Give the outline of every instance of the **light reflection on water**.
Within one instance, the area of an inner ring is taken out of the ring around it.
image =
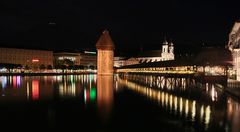
[[[172,78],[166,78],[162,77],[154,82],[160,81],[158,83],[154,84],[152,77],[138,75],[133,77],[132,78],[130,74],[129,77],[118,77],[118,85],[122,85],[124,87],[147,97],[150,101],[155,102],[162,108],[166,110],[170,115],[174,115],[177,117],[181,116],[181,118],[184,118],[189,121],[189,119],[194,123],[198,122],[203,125],[204,130],[210,131],[215,129],[215,125],[218,124],[221,131],[234,132],[240,131],[240,103],[236,101],[229,97],[226,99],[223,93],[222,86],[218,86],[218,84],[204,83],[206,84],[200,84],[201,87],[190,87],[193,83],[198,86],[197,82],[191,81],[187,81],[190,79],[182,78],[177,78],[172,81]],[[145,78],[145,83],[140,83],[139,81],[141,77]],[[182,96],[182,92],[189,93],[191,90],[190,95],[186,95]],[[225,119],[227,115],[227,123]],[[150,79],[152,81],[146,81]],[[195,89],[198,92],[194,92]],[[225,104],[226,102],[227,99],[227,104]]]
[[[96,100],[96,75],[71,75],[67,76],[61,75],[59,76],[23,76],[25,77],[19,76],[0,76],[0,91],[1,95],[0,98],[0,102],[13,101],[25,101],[30,100],[28,101],[34,100],[32,101],[41,100],[53,100],[54,97],[67,98],[78,98],[82,97],[83,94],[84,96],[85,101],[90,100]],[[84,91],[90,95],[84,94]]]
[[[182,97],[166,92],[156,89],[151,88],[147,86],[140,85],[136,83],[130,81],[126,81],[119,78],[118,81],[120,84],[124,84],[125,85],[130,89],[145,96],[151,100],[155,101],[163,108],[167,109],[171,114],[180,115],[186,118],[191,118],[192,121],[195,121],[196,119],[200,119],[200,122],[204,122],[206,126],[206,128],[209,124],[211,116],[211,111],[210,106],[195,100]],[[196,110],[199,108],[201,108],[201,110]],[[199,116],[200,114],[200,118],[195,117],[198,116]]]
[[[98,111],[103,122],[105,122],[109,119],[112,112],[113,98],[113,76],[98,76],[97,85],[97,103]]]
[[[159,109],[163,110],[168,114],[165,116],[175,117],[182,122],[188,122],[192,127],[203,128],[199,131],[211,131],[240,132],[240,106],[239,102],[232,99],[224,94],[221,86],[210,83],[199,83],[192,79],[186,78],[171,78],[147,76],[135,76],[135,81],[132,77],[124,78],[117,76],[105,76],[89,75],[83,74],[85,75],[51,76],[0,76],[0,104],[5,104],[9,102],[24,102],[53,101],[73,99],[83,103],[86,107],[89,104],[93,104],[102,122],[107,122],[111,117],[115,117],[114,112],[115,105],[119,105],[115,100],[116,96],[114,95],[125,91],[121,89],[127,88],[127,90],[132,91],[137,95],[141,95],[154,105],[156,105]],[[124,114],[128,115],[127,110]],[[55,110],[51,110],[53,114]]]

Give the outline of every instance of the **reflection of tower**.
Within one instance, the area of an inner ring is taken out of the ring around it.
[[[113,76],[98,76],[97,85],[97,101],[98,111],[100,115],[100,117],[104,122],[107,121],[110,116],[111,111],[113,103]]]
[[[98,55],[97,60],[97,74],[100,75],[112,75],[113,73],[113,67],[114,51],[113,53],[114,48],[114,44],[110,36],[108,31],[106,30],[104,30],[102,34],[96,44],[97,52]]]

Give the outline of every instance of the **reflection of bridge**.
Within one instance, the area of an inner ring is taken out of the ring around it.
[[[183,97],[185,97],[191,99],[198,99],[204,96],[206,96],[205,100],[204,101],[209,103],[216,100],[221,93],[221,92],[217,94],[215,91],[216,87],[218,87],[222,88],[222,85],[218,85],[218,83],[212,83],[200,82],[197,80],[193,78],[189,77],[167,77],[156,75],[145,75],[133,74],[129,75],[123,74],[118,74],[118,78],[127,81],[125,82],[130,82],[153,89],[158,90],[164,91],[173,94],[177,94]]]
[[[146,86],[153,87],[163,89],[171,89],[176,88],[185,89],[187,87],[195,86],[196,84],[196,82],[194,78],[185,76],[180,76],[182,77],[176,76],[168,76],[156,75],[146,76],[139,74],[133,74],[129,75],[125,74],[121,74],[121,77],[126,79],[129,80],[130,80],[139,84],[148,85]]]
[[[188,97],[190,96],[182,96],[178,93],[172,93],[172,92],[159,89],[152,88],[151,86],[147,85],[144,84],[146,83],[150,83],[149,81],[155,77],[152,78],[151,76],[147,77],[135,75],[134,76],[130,75],[131,76],[122,76],[118,78],[118,82],[119,84],[124,86],[124,84],[128,88],[138,93],[147,97],[148,99],[158,103],[163,109],[167,111],[171,114],[194,122],[195,121],[199,121],[203,123],[203,125],[202,123],[204,129],[207,129],[209,124],[211,120],[211,106],[208,104],[211,102],[207,103],[202,101],[199,101],[199,99]],[[179,80],[182,84],[179,83],[179,87],[186,87],[187,84],[185,79],[183,77],[181,81],[180,77]],[[192,79],[187,79],[190,84],[191,80]],[[146,77],[146,80],[142,79]],[[177,89],[175,89],[171,91],[175,91]]]

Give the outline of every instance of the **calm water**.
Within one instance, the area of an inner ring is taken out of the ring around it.
[[[2,127],[8,130],[15,129],[28,131],[39,130],[75,130],[79,131],[83,130],[100,131],[125,131],[132,130],[136,131],[140,130],[153,131],[191,131],[189,132],[199,131],[240,132],[240,103],[224,93],[220,85],[208,83],[200,83],[196,80],[189,78],[167,78],[161,77],[133,75],[125,76],[116,75],[113,77],[98,77],[95,75],[70,75],[66,76],[0,76],[0,112],[1,116],[0,121]]]

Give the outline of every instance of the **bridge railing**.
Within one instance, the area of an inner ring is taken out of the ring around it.
[[[117,74],[118,73],[154,73],[165,74],[163,73],[168,74],[193,74],[197,72],[196,70],[197,69],[193,67],[195,66],[182,66],[180,67],[156,67],[140,68],[132,68],[116,69]]]

